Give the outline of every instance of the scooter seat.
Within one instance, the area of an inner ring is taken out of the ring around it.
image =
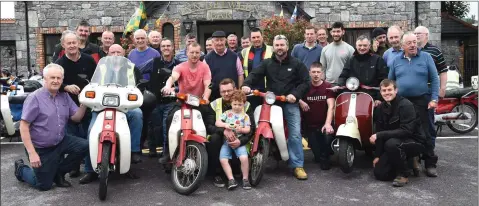
[[[461,88],[449,90],[446,90],[445,98],[461,98],[461,97],[469,92],[475,90],[471,87],[466,87],[468,88]]]
[[[28,96],[28,93],[27,95],[23,95],[11,96],[8,97],[8,100],[10,104],[23,104],[25,100]]]

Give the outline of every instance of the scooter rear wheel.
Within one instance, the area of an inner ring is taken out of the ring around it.
[[[99,196],[100,200],[105,200],[107,195],[108,179],[109,174],[110,166],[111,143],[107,142],[105,142],[101,145],[103,145],[102,152],[102,161],[100,164],[99,180],[100,184],[99,185]]]
[[[478,115],[477,117],[478,109],[474,105],[468,104],[459,105],[461,104],[457,105],[453,108],[452,112],[466,112],[471,113],[471,120],[470,124],[467,125],[463,124],[456,124],[448,121],[447,123],[446,123],[449,128],[453,131],[460,134],[464,134],[468,133],[472,131],[477,127],[478,123]]]
[[[338,162],[342,171],[345,173],[350,173],[351,171],[352,173],[355,154],[355,150],[354,145],[352,140],[348,138],[342,138],[340,139],[339,140],[338,161]]]
[[[257,186],[260,182],[264,173],[268,159],[270,146],[269,141],[262,136],[261,136],[259,141],[258,150],[256,154],[250,159],[250,181],[253,186]]]
[[[185,159],[180,167],[175,166],[176,160],[178,157],[178,153],[176,154],[173,162],[172,173],[171,177],[175,190],[179,193],[183,195],[188,195],[196,191],[200,186],[207,172],[208,162],[208,157],[206,149],[204,145],[194,141],[187,141],[185,151]]]

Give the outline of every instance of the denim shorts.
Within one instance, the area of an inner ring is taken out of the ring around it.
[[[220,152],[220,159],[232,159],[232,151],[234,150],[236,157],[245,156],[247,156],[248,155],[247,150],[245,145],[241,146],[235,149],[233,149],[228,145],[226,141],[225,142],[222,146]]]

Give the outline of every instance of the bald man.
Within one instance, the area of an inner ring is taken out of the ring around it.
[[[143,116],[142,111],[139,107],[135,109],[131,110],[126,113],[127,121],[129,126],[131,137],[131,153],[132,151],[131,163],[135,164],[141,162],[141,153],[140,142],[143,125]],[[92,169],[91,163],[90,156],[86,154],[85,161],[85,170],[86,174],[79,180],[80,184],[86,184],[98,179],[98,174]],[[109,49],[108,56],[125,56],[125,50],[121,46],[117,44],[113,44]],[[90,124],[88,128],[88,133],[89,133],[98,116],[98,112],[92,112],[92,116]],[[133,68],[135,71],[135,83],[139,82],[140,74],[139,70],[135,67]],[[139,177],[130,170],[126,175],[130,178],[135,179]]]
[[[160,32],[154,30],[150,32],[148,36],[150,46],[154,49],[158,51],[161,55],[161,51],[160,44],[162,40],[162,36]]]
[[[113,32],[109,31],[103,31],[101,39],[102,45],[100,46],[99,53],[100,58],[102,58],[108,55],[108,52],[111,45],[115,42],[115,38]]]

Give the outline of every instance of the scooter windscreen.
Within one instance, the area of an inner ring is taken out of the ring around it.
[[[134,65],[131,61],[124,57],[118,56],[106,56],[101,59],[98,63],[94,73],[92,77],[91,82],[93,84],[95,83],[101,86],[108,85],[116,85],[120,87],[135,86],[134,69]]]

